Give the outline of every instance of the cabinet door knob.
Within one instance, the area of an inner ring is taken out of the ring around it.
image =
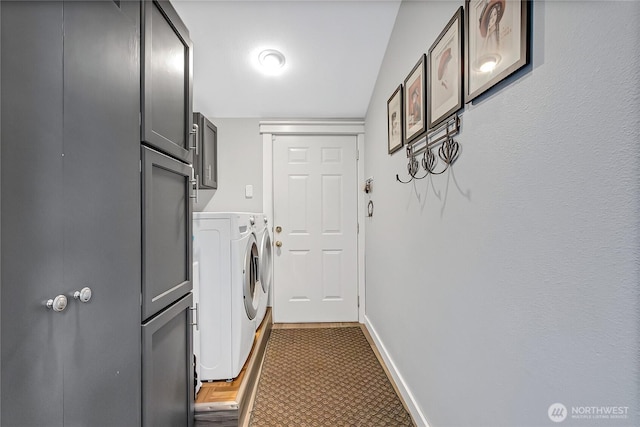
[[[280,226],[276,226],[275,231],[278,233],[282,232],[282,227]]]
[[[85,303],[89,302],[92,296],[92,291],[89,287],[85,287],[78,291],[75,291],[73,295],[74,299],[77,299],[84,303]]]
[[[275,243],[276,247],[282,247],[282,242],[280,241],[276,241]]]
[[[49,299],[46,303],[46,308],[51,309],[56,312],[61,312],[66,309],[67,303],[67,297],[64,295],[58,295],[53,299]]]

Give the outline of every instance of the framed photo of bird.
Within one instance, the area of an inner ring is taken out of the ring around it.
[[[463,10],[461,6],[450,20],[429,50],[428,57],[428,78],[427,95],[428,105],[427,109],[428,115],[428,128],[432,129],[463,107],[463,39]]]
[[[465,45],[465,103],[469,102],[524,66],[529,63],[530,52],[529,43],[530,34],[529,21],[529,0],[465,0],[465,32],[466,36]]]

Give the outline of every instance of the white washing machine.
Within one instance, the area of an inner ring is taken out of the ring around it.
[[[199,361],[200,379],[204,381],[231,379],[237,377],[247,359],[254,342],[259,296],[259,253],[253,225],[253,218],[250,214],[231,213],[194,212],[193,217],[194,259],[199,265],[199,308],[200,355],[195,355]]]
[[[258,242],[258,246],[260,258],[260,285],[259,290],[261,295],[259,300],[258,311],[256,317],[256,327],[259,327],[265,317],[268,301],[268,297],[272,280],[272,246],[271,231],[268,217],[264,214],[255,214],[256,222],[256,237]]]

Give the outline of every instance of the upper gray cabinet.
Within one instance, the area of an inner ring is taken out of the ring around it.
[[[192,44],[186,27],[172,6],[168,1],[142,1],[142,8],[142,100],[141,135],[142,141],[171,156],[188,163],[192,161],[190,146],[192,126]]]
[[[217,172],[217,127],[201,113],[193,113],[193,122],[198,126],[197,131],[197,148],[195,152],[194,163],[195,172],[198,179],[198,187],[204,189],[217,189],[218,185]]]

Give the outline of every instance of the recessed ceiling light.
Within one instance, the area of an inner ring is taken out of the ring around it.
[[[264,72],[271,74],[277,73],[284,67],[285,63],[285,58],[283,54],[279,51],[274,49],[267,49],[260,52],[258,56],[258,60]]]

